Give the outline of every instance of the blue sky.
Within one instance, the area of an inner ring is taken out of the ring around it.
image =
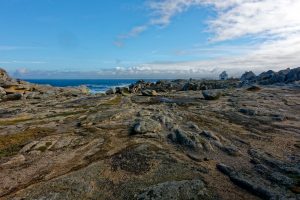
[[[237,0],[140,0],[112,0],[108,1],[88,0],[0,0],[0,65],[14,75],[19,77],[40,78],[62,78],[68,76],[86,78],[127,78],[146,77],[150,78],[161,77],[171,78],[176,77],[215,77],[220,71],[227,70],[234,76],[246,70],[262,71],[267,68],[278,69],[296,66],[300,63],[297,55],[300,51],[300,18],[297,13],[300,8],[299,0]]]

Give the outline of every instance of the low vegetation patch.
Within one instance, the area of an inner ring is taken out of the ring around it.
[[[119,105],[121,102],[122,97],[118,95],[119,96],[117,96],[114,98],[107,101],[102,104],[102,105],[106,106],[110,106]]]
[[[10,135],[0,136],[0,158],[14,155],[25,145],[31,141],[37,139],[47,136],[54,132],[54,130],[53,129],[45,128],[31,128],[33,129],[28,129],[22,132],[15,134]]]
[[[33,118],[27,117],[21,117],[17,118],[4,120],[0,120],[0,126],[5,126],[14,125],[19,123],[28,121],[32,119]]]

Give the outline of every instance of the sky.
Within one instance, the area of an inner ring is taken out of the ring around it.
[[[277,70],[296,67],[300,66],[300,0],[108,0],[104,1],[94,0],[0,0],[0,67],[5,68],[12,76],[22,78],[214,78],[225,69],[230,76],[239,77],[243,72],[251,70],[257,73],[270,69]]]

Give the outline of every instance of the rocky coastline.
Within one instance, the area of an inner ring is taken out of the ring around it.
[[[300,67],[277,72],[269,71],[256,75],[252,72],[247,72],[239,79],[228,79],[226,74],[222,72],[222,80],[161,80],[154,83],[141,80],[127,87],[113,88],[102,94],[90,94],[86,87],[72,88],[59,88],[33,84],[10,78],[4,70],[0,68],[0,199],[112,199],[137,199],[141,200],[180,199],[222,199],[226,200],[239,199],[300,199]]]

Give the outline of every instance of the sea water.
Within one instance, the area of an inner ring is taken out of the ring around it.
[[[31,83],[49,85],[57,87],[72,87],[81,86],[83,85],[89,88],[92,93],[103,93],[107,90],[111,88],[118,87],[124,87],[129,86],[129,85],[138,81],[137,79],[27,79],[24,81],[27,81]],[[145,81],[154,82],[157,80],[146,80]]]

